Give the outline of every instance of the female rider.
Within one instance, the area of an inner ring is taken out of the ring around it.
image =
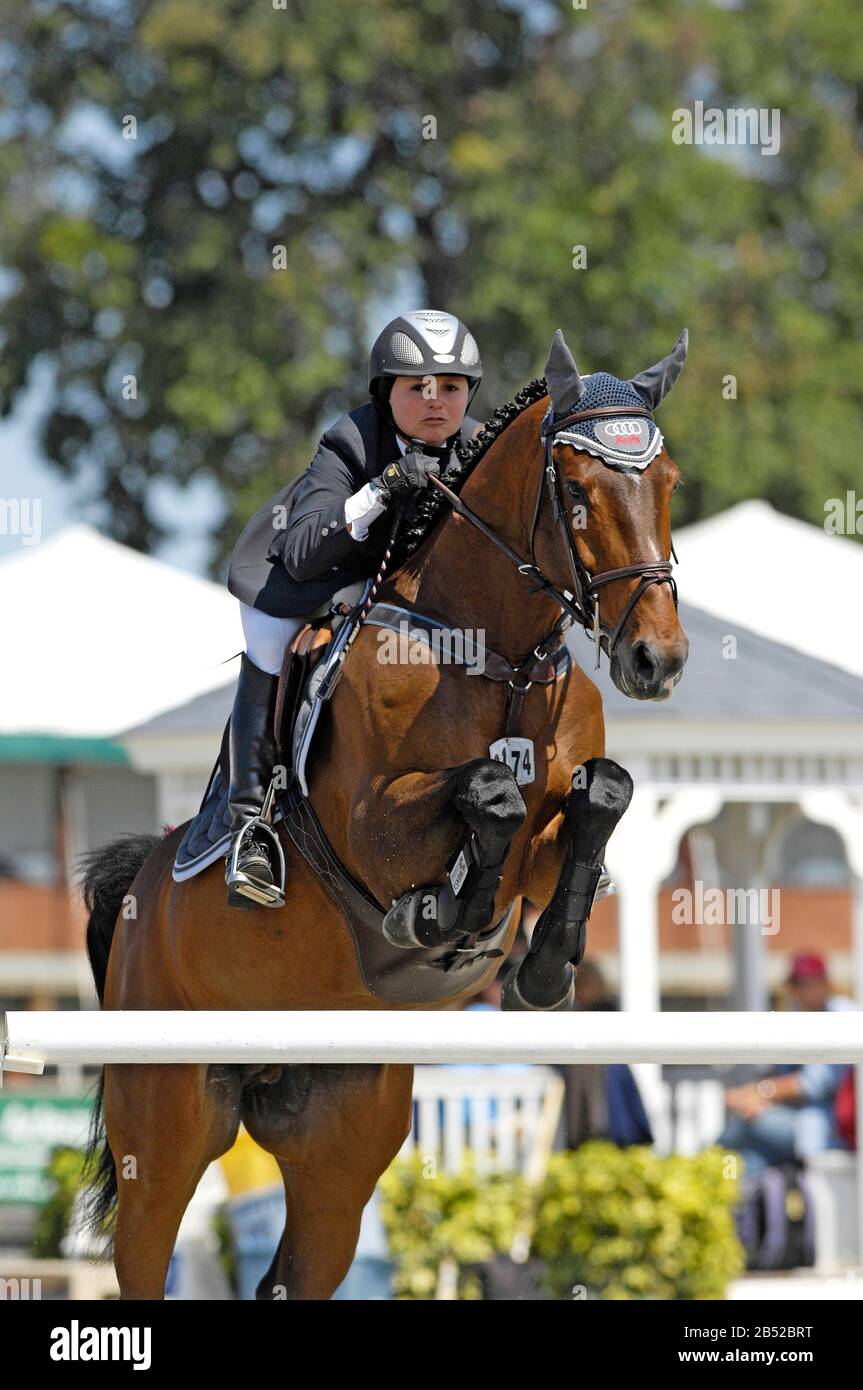
[[[278,679],[286,649],[308,617],[327,612],[336,592],[377,574],[391,531],[390,505],[428,486],[429,475],[445,466],[461,434],[470,439],[481,426],[465,413],[482,377],[478,344],[463,323],[450,314],[424,309],[397,317],[384,328],[371,349],[368,374],[370,401],[343,415],[322,437],[310,467],[262,506],[243,530],[232,555],[227,587],[240,602],[245,644],[230,724],[229,736],[231,841],[225,873],[230,906],[283,906],[265,836],[254,831],[270,781],[275,752],[272,730]]]

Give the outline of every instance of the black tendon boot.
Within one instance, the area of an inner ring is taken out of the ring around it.
[[[226,865],[226,879],[229,906],[250,908],[256,905],[280,907],[285,904],[276,870],[279,857],[274,834],[254,823],[260,815],[270,783],[276,751],[272,725],[279,677],[260,670],[243,652],[237,688],[230,723],[229,754],[230,770],[229,803],[232,837]]]

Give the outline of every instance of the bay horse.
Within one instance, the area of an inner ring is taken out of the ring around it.
[[[380,662],[380,629],[360,628],[318,732],[308,796],[344,868],[390,910],[388,926],[403,947],[421,948],[444,928],[420,924],[416,894],[437,892],[458,845],[471,834],[477,862],[473,898],[465,904],[473,929],[498,922],[525,897],[542,909],[527,955],[506,986],[508,1008],[571,1008],[573,969],[583,954],[586,924],[607,839],[632,796],[631,778],[606,756],[600,692],[574,662],[560,680],[511,682],[468,676],[458,665]],[[542,377],[518,394],[465,451],[464,477],[436,489],[441,516],[381,587],[379,598],[460,628],[484,631],[486,649],[525,674],[566,607],[610,657],[612,679],[632,699],[667,699],[688,655],[670,575],[670,503],[679,475],[650,414],[683,367],[685,333],[670,356],[628,383],[602,373],[582,378],[559,330]],[[274,1155],[284,1181],[287,1224],[257,1298],[330,1298],[351,1265],[364,1206],[410,1130],[413,1068],[405,1065],[112,1065],[103,1067],[88,1154],[97,1171],[89,1199],[92,1223],[115,1215],[114,1259],[123,1299],[160,1299],[181,1218],[206,1167],[233,1145],[241,1121],[256,1142]],[[228,909],[220,861],[182,884],[171,879],[174,856],[186,826],[163,836],[124,836],[84,857],[83,893],[90,915],[86,944],[104,1009],[349,1010],[428,1005],[388,1002],[369,992],[342,914],[280,825],[287,867],[284,909]],[[510,766],[487,755],[501,735],[515,694],[518,734],[534,741],[535,780],[520,785]],[[492,981],[519,927],[515,912],[501,945],[467,989],[453,971],[450,989],[434,1006],[457,1008]],[[654,456],[627,467],[625,448],[640,434],[654,440]],[[606,444],[592,448],[594,419],[606,428]],[[600,408],[577,409],[597,397]]]

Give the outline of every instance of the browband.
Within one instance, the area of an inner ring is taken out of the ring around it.
[[[585,419],[615,415],[640,416],[652,419],[652,413],[645,407],[612,406],[596,407],[572,413],[555,420],[555,429],[557,430],[564,427],[570,423]]]

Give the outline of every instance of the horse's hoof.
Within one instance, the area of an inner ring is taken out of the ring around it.
[[[575,1000],[575,976],[573,971],[566,991],[559,1001],[551,1005],[543,1006],[531,1004],[521,993],[517,980],[518,970],[513,970],[502,986],[500,1007],[502,1011],[573,1011]]]

